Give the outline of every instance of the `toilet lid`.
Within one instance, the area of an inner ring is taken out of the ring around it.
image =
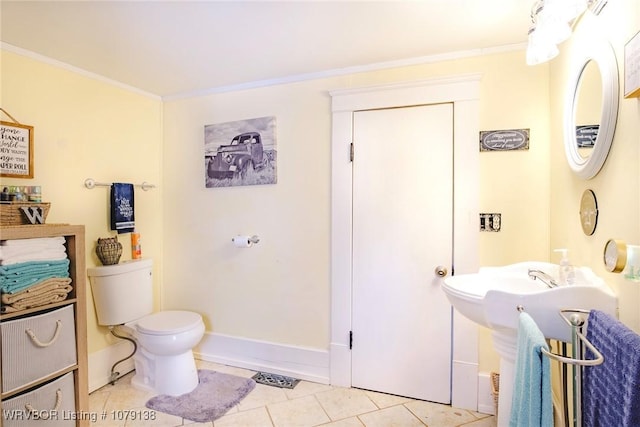
[[[180,333],[192,329],[202,322],[201,316],[197,313],[186,311],[162,311],[145,317],[139,320],[136,326],[139,332],[154,335],[167,335]]]

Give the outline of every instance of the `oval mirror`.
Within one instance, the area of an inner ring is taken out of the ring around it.
[[[618,72],[616,59],[612,46],[604,41],[583,39],[583,43],[576,43],[574,56],[570,66],[570,73],[568,82],[564,116],[564,140],[565,152],[570,168],[583,179],[591,179],[600,171],[609,153],[615,129],[618,109]]]
[[[585,161],[590,157],[596,142],[602,111],[602,81],[598,65],[593,60],[589,60],[585,66],[579,80],[576,94],[575,105],[575,119],[576,139],[578,154]]]

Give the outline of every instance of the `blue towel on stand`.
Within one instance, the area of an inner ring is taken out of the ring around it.
[[[550,361],[548,357],[542,354],[541,348],[549,349],[543,334],[529,314],[521,312],[519,316],[519,321],[514,386],[510,419],[509,423],[510,427],[548,427],[553,425],[553,416],[551,390]]]
[[[113,183],[111,186],[111,230],[116,230],[118,234],[133,232],[135,227],[134,202],[134,188],[133,184],[125,183]]]
[[[583,368],[583,427],[606,427],[610,426],[621,427],[633,427],[640,426],[640,336],[618,321],[604,312],[592,310],[588,318],[586,338],[603,354],[604,361],[601,365],[593,366],[587,366]],[[587,349],[585,354],[587,358],[594,358],[593,354]]]

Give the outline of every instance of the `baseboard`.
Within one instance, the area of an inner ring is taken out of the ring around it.
[[[339,343],[331,343],[330,348],[331,348],[330,355],[330,384],[342,387],[351,387],[351,371],[352,367],[351,360],[351,351],[348,345]]]
[[[131,354],[133,348],[131,343],[124,341],[120,341],[113,345],[88,355],[88,362],[89,366],[88,379],[89,392],[92,392],[108,384],[111,380],[111,367],[118,361],[125,358]],[[117,365],[116,371],[123,375],[134,370],[134,366],[133,357]]]
[[[478,404],[478,387],[472,386],[478,383],[479,379],[478,374],[478,363],[469,363],[456,360],[452,361],[451,383],[451,403],[453,407],[472,410],[477,410]]]
[[[478,412],[488,414],[495,415],[495,407],[491,384],[491,377],[489,373],[481,372],[478,376]],[[562,399],[552,390],[552,395],[554,419],[554,425],[557,427],[565,427],[563,416],[563,408]]]
[[[212,333],[205,333],[204,337],[194,351],[194,357],[199,359],[252,370],[269,372],[324,384],[330,384],[329,359],[329,351],[280,344]],[[132,344],[122,341],[103,349],[89,354],[89,392],[92,392],[108,384],[111,380],[111,368],[116,362],[129,356],[132,350]],[[116,369],[122,375],[134,370],[133,358],[119,363]]]
[[[495,408],[494,397],[492,391],[491,381],[491,377],[490,373],[484,372],[480,372],[478,375],[478,407],[477,411],[484,414],[488,414],[495,415]]]
[[[194,356],[199,359],[252,370],[268,372],[292,377],[309,381],[326,384],[330,384],[330,356],[328,351],[303,347],[293,346],[214,333],[205,333],[204,337],[194,351]]]

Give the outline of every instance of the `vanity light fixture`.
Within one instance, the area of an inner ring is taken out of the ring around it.
[[[557,45],[568,39],[571,35],[573,22],[589,8],[594,14],[598,14],[607,2],[607,0],[537,0],[533,5],[531,12],[532,24],[529,29],[526,59],[528,65],[536,65],[553,59],[559,52]]]

